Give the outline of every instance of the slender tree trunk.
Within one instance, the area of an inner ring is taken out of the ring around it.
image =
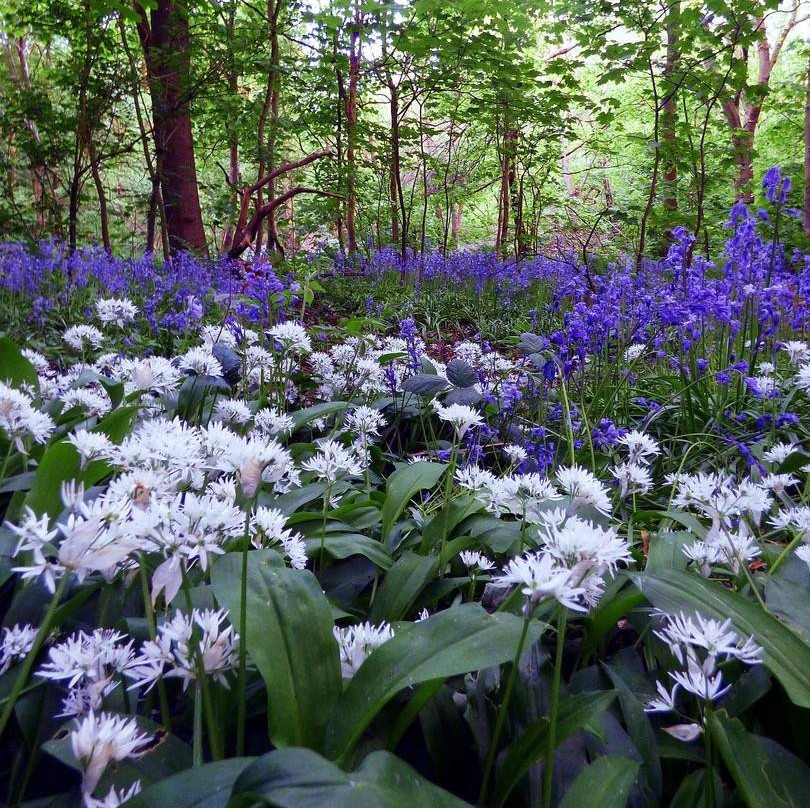
[[[145,57],[152,101],[153,123],[157,169],[160,178],[170,250],[173,254],[187,249],[208,257],[208,253],[198,191],[189,101],[190,65],[188,8],[185,0],[157,0],[148,18],[142,5],[137,7],[141,15],[138,30]]]
[[[144,157],[144,161],[151,184],[150,200],[146,218],[146,250],[151,253],[155,248],[155,235],[158,213],[160,217],[160,226],[161,246],[164,259],[168,259],[170,255],[170,249],[160,186],[160,177],[149,149],[149,132],[142,108],[138,67],[133,53],[128,43],[124,19],[119,16],[119,29],[122,45],[129,63],[132,98]]]
[[[388,70],[386,76],[389,93],[390,139],[391,160],[389,189],[391,224],[391,240],[393,244],[399,245],[400,239],[400,218],[399,218],[401,198],[400,182],[399,127],[399,98],[398,87],[391,76]]]
[[[94,142],[91,137],[88,143],[88,154],[90,161],[90,168],[95,187],[98,200],[101,234],[103,247],[108,253],[112,252],[109,230],[109,219],[107,199],[100,172],[98,158]]]
[[[25,37],[20,37],[15,40],[17,63],[16,67],[12,53],[11,42],[6,39],[7,57],[11,79],[22,90],[27,92],[31,90],[31,84],[27,53],[27,41]],[[43,233],[47,225],[46,210],[49,206],[45,197],[45,190],[48,176],[47,167],[39,161],[33,161],[30,168],[32,188],[38,229]],[[41,144],[41,136],[35,121],[31,118],[26,116],[25,125],[37,146]],[[50,206],[56,208],[55,195]]]
[[[810,236],[810,63],[807,70],[805,104],[804,135],[804,183],[803,206],[803,225],[805,235]]]
[[[653,208],[657,192],[661,153],[660,148],[656,147],[654,151],[652,172],[646,205],[639,226],[639,240],[636,258],[636,270],[640,269],[645,253],[648,222]],[[654,107],[654,124],[653,141],[658,145],[660,136],[661,120],[661,113],[660,96],[652,63],[650,60],[648,64],[652,87]]]
[[[458,242],[461,230],[462,222],[462,205],[458,202],[454,202],[452,206],[451,239],[451,245],[452,249],[456,249],[458,246]]]
[[[361,62],[361,37],[362,15],[358,9],[355,13],[350,37],[349,72],[349,89],[346,106],[347,147],[346,154],[347,180],[347,206],[346,223],[348,251],[351,256],[357,252],[356,223],[356,207],[357,203],[356,194],[356,151],[358,87]]]
[[[335,29],[332,41],[333,50],[332,57],[334,66],[337,91],[337,102],[335,107],[336,179],[336,196],[342,197],[344,189],[344,161],[343,138],[343,114],[346,103],[346,97],[344,77],[338,61],[338,33]],[[338,202],[335,207],[335,230],[339,245],[340,254],[345,254],[346,249],[345,244],[344,212],[343,202]]]
[[[664,94],[662,113],[663,169],[663,209],[670,213],[678,209],[677,193],[677,183],[678,179],[676,131],[677,115],[677,85],[676,74],[680,59],[679,46],[680,0],[673,0],[670,5],[666,21],[666,60],[664,68],[662,89]]]
[[[517,130],[510,127],[505,130],[503,142],[503,150],[501,158],[501,177],[498,233],[496,239],[496,252],[504,256],[508,248],[508,237],[511,214],[512,188],[515,176],[514,160],[518,134]]]

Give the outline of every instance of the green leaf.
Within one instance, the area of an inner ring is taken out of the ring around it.
[[[344,411],[349,406],[348,402],[335,401],[322,403],[291,413],[290,415],[294,423],[294,429],[299,429],[305,425],[315,420]]]
[[[260,758],[243,771],[234,785],[233,797],[227,808],[252,808],[260,803],[278,808],[392,808],[469,808],[468,804],[426,780],[405,763],[389,752],[377,751],[366,757],[358,770],[353,773],[344,772],[332,763],[307,749],[284,749],[272,751]]]
[[[435,571],[437,561],[434,556],[425,556],[406,552],[395,562],[386,575],[373,603],[370,616],[372,622],[389,621],[396,621],[404,619],[415,600]]]
[[[268,729],[270,739],[275,746],[305,746],[315,749],[322,748],[324,731],[329,714],[342,689],[338,650],[333,634],[331,608],[316,578],[311,572],[291,569],[277,565],[277,561],[258,551],[248,551],[246,633],[242,640],[266,684],[268,704]],[[223,556],[212,566],[212,581],[217,601],[230,610],[230,617],[234,626],[239,627],[242,553],[231,553]]]
[[[528,770],[547,751],[549,736],[549,721],[546,716],[529,725],[509,749],[499,772],[493,799],[496,807],[500,808]],[[556,744],[560,743],[578,730],[595,721],[610,706],[616,695],[614,691],[575,694],[568,697],[560,703],[557,723]]]
[[[624,757],[612,756],[604,756],[591,763],[580,773],[559,804],[559,808],[623,808],[626,804],[637,774],[639,763]]]
[[[709,804],[706,792],[706,769],[700,769],[687,776],[681,783],[668,808],[708,808]],[[719,794],[722,788],[722,784],[716,772],[714,776],[715,784],[715,794]]]
[[[669,613],[698,611],[705,616],[721,620],[730,619],[735,630],[743,637],[751,636],[763,649],[763,662],[779,680],[794,703],[803,707],[810,707],[810,681],[807,676],[810,666],[810,646],[780,621],[740,595],[693,573],[670,570],[663,576],[647,573],[629,574],[639,590],[658,608]]]
[[[342,559],[355,555],[361,555],[367,558],[380,568],[386,570],[392,566],[393,560],[390,554],[379,541],[358,533],[327,533],[324,538],[323,546],[325,551],[333,558]],[[321,538],[310,538],[305,541],[307,556],[312,557],[318,553],[321,545]]]
[[[327,730],[326,752],[330,758],[344,759],[352,750],[376,715],[393,696],[404,688],[427,681],[461,674],[500,664],[514,657],[523,626],[523,619],[507,613],[487,614],[480,605],[469,603],[440,612],[425,620],[401,628],[394,637],[372,652],[350,682],[335,706]],[[536,642],[542,630],[542,624],[534,621],[529,628],[528,643]]]
[[[478,375],[474,368],[465,361],[458,359],[454,359],[449,362],[446,367],[446,374],[447,378],[455,387],[462,388],[470,388],[477,384],[478,380]]]
[[[652,793],[660,800],[663,787],[662,770],[656,736],[648,715],[644,709],[644,704],[637,694],[641,691],[644,683],[640,681],[640,674],[634,682],[632,673],[619,667],[605,664],[604,667],[619,695],[619,701],[626,730],[643,761],[640,775],[646,779]]]
[[[428,398],[432,398],[444,390],[448,387],[448,383],[445,378],[425,373],[419,373],[405,380],[402,384],[403,390],[410,392],[422,397]]]
[[[386,496],[382,511],[382,540],[385,542],[395,522],[415,494],[420,490],[433,488],[446,470],[447,465],[430,461],[419,461],[398,469],[388,478],[386,486]]]
[[[37,469],[33,484],[24,501],[38,516],[47,513],[54,517],[63,511],[60,489],[62,482],[73,479],[84,482],[86,489],[99,482],[111,472],[109,465],[101,461],[90,462],[84,470],[79,469],[81,459],[75,448],[66,439],[50,445],[44,453]],[[131,406],[118,408],[107,415],[90,431],[103,433],[107,435],[113,443],[120,443],[129,431],[132,420],[138,411],[138,407]]]
[[[426,552],[442,541],[448,538],[456,527],[467,518],[483,509],[481,502],[471,495],[465,495],[452,500],[432,517],[425,525],[422,532],[422,542],[420,548],[420,552]]]
[[[23,385],[30,385],[35,391],[39,389],[37,372],[31,362],[23,356],[20,350],[12,340],[3,336],[0,340],[0,381],[7,383],[12,387],[19,388]]]
[[[806,764],[768,739],[760,738],[747,732],[739,720],[729,718],[725,711],[719,711],[711,716],[708,729],[739,789],[742,796],[749,808],[802,808],[807,805],[807,797],[810,792],[810,770]]]
[[[238,777],[256,758],[233,758],[226,760],[209,763],[188,769],[151,785],[126,803],[127,808],[215,808],[225,808],[230,798],[233,785]]]

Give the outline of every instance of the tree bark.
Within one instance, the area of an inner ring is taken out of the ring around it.
[[[679,46],[680,0],[673,0],[669,8],[666,21],[666,58],[663,75],[663,88],[664,96],[662,108],[662,140],[664,148],[663,159],[663,209],[670,213],[678,209],[677,192],[677,183],[678,179],[676,134],[677,112],[677,89],[676,74],[680,58]]]
[[[750,204],[754,201],[753,182],[753,161],[755,134],[761,114],[763,103],[768,91],[771,75],[788,35],[798,22],[799,3],[797,3],[772,46],[768,40],[764,16],[755,19],[755,30],[757,34],[757,67],[756,94],[752,101],[741,88],[732,98],[725,99],[722,105],[725,118],[732,131],[732,141],[737,169],[734,185],[736,198]],[[747,63],[747,52],[744,48],[737,58]]]
[[[153,132],[155,143],[157,172],[160,178],[169,246],[172,253],[189,250],[207,257],[208,252],[199,199],[189,101],[190,63],[188,10],[186,0],[157,0],[147,19],[146,9],[137,4],[141,18],[138,24],[138,31],[145,58],[153,112]]]
[[[808,64],[806,83],[805,110],[804,129],[804,183],[803,206],[803,226],[805,235],[810,237],[810,64]]]
[[[235,241],[228,253],[228,258],[236,259],[250,246],[254,239],[256,232],[265,218],[273,214],[275,210],[284,205],[295,196],[302,193],[313,194],[333,198],[339,198],[336,194],[312,188],[301,186],[297,186],[257,208],[242,234],[241,239]]]
[[[356,143],[358,88],[362,53],[361,36],[362,16],[360,11],[356,9],[350,36],[349,73],[349,88],[346,104],[346,118],[347,140],[346,158],[347,178],[347,204],[346,219],[347,245],[349,254],[354,255],[357,251],[356,224],[356,207],[357,203],[356,194]]]

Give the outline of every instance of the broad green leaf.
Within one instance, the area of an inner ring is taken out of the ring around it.
[[[433,488],[446,470],[447,465],[430,461],[419,461],[398,469],[389,477],[386,486],[386,498],[382,510],[382,541],[386,540],[395,522],[415,494],[420,490]]]
[[[749,808],[802,808],[807,805],[807,800],[810,793],[810,769],[806,764],[771,741],[756,736],[747,732],[739,720],[729,718],[725,711],[720,711],[710,716],[709,731]]]
[[[499,772],[494,794],[494,805],[498,808],[504,804],[510,794],[533,764],[546,754],[549,738],[549,717],[543,717],[527,727],[509,749]],[[594,721],[608,708],[616,696],[614,691],[575,694],[560,702],[556,734],[556,744],[561,743],[572,734]]]
[[[403,390],[413,393],[421,397],[432,398],[444,390],[448,387],[448,383],[445,378],[425,373],[419,373],[405,380],[402,384]]]
[[[319,404],[294,412],[290,414],[296,430],[311,422],[346,410],[349,406],[348,402],[337,402],[327,402]]]
[[[710,805],[706,792],[707,781],[706,776],[706,769],[701,769],[691,773],[682,781],[671,803],[668,808],[706,808]],[[720,795],[722,788],[722,783],[719,777],[715,772],[714,776],[715,786],[715,794]]]
[[[60,490],[62,482],[73,479],[83,482],[87,488],[99,482],[111,472],[110,465],[101,461],[92,461],[83,471],[80,467],[81,458],[75,448],[65,439],[49,446],[44,453],[37,469],[33,484],[25,499],[25,505],[29,506],[38,516],[47,513],[55,518],[63,509]],[[91,431],[106,434],[113,443],[120,443],[128,432],[138,408],[129,406],[116,409],[103,418]]]
[[[233,785],[237,778],[256,758],[232,758],[227,760],[209,763],[182,771],[145,788],[142,792],[126,803],[127,808],[205,808],[225,808],[230,798]]]
[[[336,559],[341,559],[356,555],[363,555],[380,568],[386,570],[390,568],[393,562],[390,553],[384,548],[380,542],[359,533],[343,533],[331,534],[327,533],[324,538],[324,549],[327,554]],[[319,538],[310,538],[305,541],[307,555],[311,558],[319,553],[321,542]]]
[[[315,576],[308,571],[290,569],[256,551],[248,552],[246,634],[242,641],[265,682],[268,702],[268,729],[271,742],[277,746],[305,746],[315,749],[322,748],[324,731],[331,709],[342,688],[338,651],[333,632],[331,608]],[[212,581],[217,601],[230,610],[230,618],[234,626],[240,626],[240,601],[242,566],[242,553],[231,553],[222,556],[212,568]]]
[[[591,763],[580,773],[559,804],[559,808],[621,808],[625,807],[639,768],[639,763],[624,757],[612,756],[604,756]]]
[[[326,759],[307,749],[281,749],[269,753],[258,759],[242,772],[234,785],[233,797],[227,808],[246,808],[264,804],[276,808],[455,808],[469,808],[468,804],[426,780],[400,759],[387,752],[374,752],[365,759],[358,770],[352,773],[345,772]]]
[[[288,517],[301,507],[317,499],[322,498],[328,487],[327,483],[310,483],[299,487],[279,496],[273,496],[266,492],[261,492],[258,497],[259,504],[271,508],[276,508]]]
[[[735,630],[743,637],[752,636],[763,649],[763,662],[779,680],[794,703],[803,707],[810,707],[810,679],[806,676],[810,668],[810,646],[776,618],[742,596],[696,574],[671,569],[665,576],[643,573],[629,574],[636,586],[657,608],[669,613],[698,611],[705,616],[721,620],[730,619]]]
[[[389,569],[377,593],[372,606],[370,615],[372,622],[403,620],[419,594],[433,575],[437,562],[435,556],[427,556],[406,552]]]
[[[36,392],[39,388],[37,372],[31,362],[23,356],[19,348],[10,338],[2,337],[0,341],[0,382],[8,383],[12,387],[19,388],[23,385],[30,385]]]
[[[454,359],[449,362],[446,367],[446,377],[455,387],[462,388],[471,388],[479,382],[478,375],[475,369],[465,361],[458,359]]]
[[[488,614],[480,605],[469,603],[440,612],[425,620],[401,628],[394,637],[372,652],[350,682],[335,706],[327,730],[326,750],[329,757],[340,759],[348,755],[379,711],[397,693],[407,687],[427,681],[458,675],[503,663],[514,657],[523,626],[523,620],[515,615],[504,613]],[[538,640],[543,625],[535,621],[529,626],[528,644]]]
[[[434,515],[424,527],[420,552],[426,552],[443,540],[447,539],[458,525],[470,516],[483,509],[482,503],[471,495],[465,495],[452,500]]]
[[[633,675],[618,665],[603,665],[617,691],[626,729],[643,762],[640,774],[645,778],[652,792],[660,799],[663,786],[662,772],[656,736],[648,715],[644,710],[644,705],[638,695],[644,684],[633,681]]]

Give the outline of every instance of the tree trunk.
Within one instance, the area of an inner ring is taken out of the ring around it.
[[[458,241],[462,224],[462,207],[460,203],[454,202],[452,206],[451,237],[451,248],[456,249],[458,245]]]
[[[803,206],[803,225],[805,235],[810,236],[810,63],[807,70],[805,105],[804,134],[804,183]]]
[[[670,213],[677,210],[677,182],[678,178],[677,165],[676,131],[677,115],[677,88],[676,73],[680,59],[679,46],[680,0],[674,0],[669,7],[666,23],[666,58],[663,76],[662,132],[663,150],[663,209]]]
[[[507,249],[509,226],[511,211],[512,187],[515,175],[514,158],[518,134],[515,128],[507,128],[504,135],[501,162],[501,175],[498,228],[495,249],[499,254],[504,255]]]
[[[88,144],[88,151],[90,162],[90,168],[96,191],[98,200],[102,243],[104,248],[108,253],[112,252],[109,230],[109,218],[107,200],[100,173],[97,152],[92,138]]]
[[[401,202],[400,175],[399,134],[399,101],[398,88],[388,70],[386,75],[389,93],[390,137],[391,160],[389,189],[391,224],[391,240],[394,245],[399,245],[400,239],[400,220],[399,216]]]
[[[145,58],[152,103],[157,172],[160,178],[169,244],[172,254],[189,249],[207,257],[208,252],[199,199],[189,101],[190,65],[188,12],[186,0],[157,0],[147,19],[143,6],[137,6],[141,15],[138,31]]]
[[[361,40],[360,36],[362,21],[361,13],[358,9],[355,13],[350,38],[349,71],[349,89],[346,105],[347,146],[346,153],[347,181],[347,207],[346,224],[348,253],[353,256],[357,251],[356,224],[356,155],[357,99],[361,60]]]

